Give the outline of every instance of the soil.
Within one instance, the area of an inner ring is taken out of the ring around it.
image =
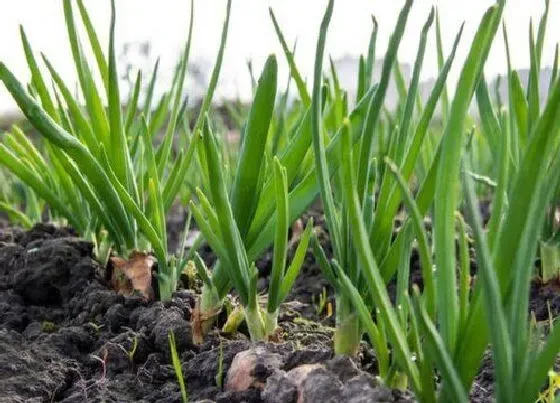
[[[245,334],[224,335],[215,330],[200,347],[193,344],[190,320],[195,301],[195,293],[189,290],[179,290],[170,301],[146,303],[140,296],[124,297],[107,288],[101,268],[92,256],[92,245],[76,236],[72,230],[39,223],[30,232],[8,227],[0,230],[0,392],[0,402],[49,401],[78,402],[121,402],[130,401],[153,402],[181,402],[181,394],[171,362],[168,333],[173,330],[190,401],[209,399],[218,402],[293,402],[301,392],[307,401],[413,401],[411,395],[388,389],[379,384],[371,372],[375,370],[374,353],[364,344],[358,359],[334,358],[331,345],[332,329],[304,318],[301,314],[313,310],[294,296],[283,308],[278,322],[283,329],[282,344],[251,344]],[[237,368],[244,365],[243,356],[256,356],[246,378],[251,380],[249,389],[236,384],[235,373],[246,373]],[[221,388],[215,378],[219,373],[222,377]],[[222,358],[222,372],[219,371],[220,354]],[[229,371],[233,362],[236,366],[236,371]]]
[[[309,251],[301,273],[287,301],[282,307],[279,322],[282,331],[279,343],[251,343],[244,329],[234,334],[221,334],[219,324],[201,346],[193,344],[190,320],[197,294],[192,290],[180,289],[169,302],[146,302],[139,296],[125,297],[110,289],[105,280],[105,272],[93,258],[91,244],[79,238],[73,230],[40,223],[28,231],[10,227],[0,217],[0,402],[56,401],[69,402],[181,402],[181,394],[171,359],[168,334],[173,332],[190,401],[221,402],[414,402],[413,394],[387,389],[375,379],[377,368],[375,353],[364,342],[356,359],[334,357],[332,346],[334,315],[333,293]],[[542,285],[534,281],[531,291],[531,308],[539,321],[549,318],[547,300],[553,316],[560,315],[560,301],[558,284]],[[493,370],[488,356],[471,392],[473,401],[490,402],[493,388]],[[170,224],[171,250],[176,250],[186,216],[178,209]],[[257,263],[261,276],[259,287],[265,289],[272,255],[269,250]],[[420,282],[418,254],[413,253],[411,260],[411,282]],[[317,209],[313,209],[301,218],[304,224],[310,217],[324,229],[322,214]],[[327,230],[320,235],[325,248],[330,254]],[[318,297],[325,290],[327,298],[323,306],[319,306]],[[201,250],[208,265],[213,258],[208,250]]]

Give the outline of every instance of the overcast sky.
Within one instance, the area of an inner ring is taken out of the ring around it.
[[[296,60],[304,74],[310,78],[317,33],[326,0],[233,0],[229,37],[222,71],[223,83],[221,94],[239,91],[243,96],[249,88],[246,60],[252,59],[256,69],[260,69],[267,55],[274,52],[279,56],[282,73],[286,74],[285,61],[269,18],[268,6],[273,8],[289,44],[298,39]],[[64,22],[61,0],[0,0],[2,13],[0,57],[19,78],[27,80],[28,74],[20,44],[18,25],[23,25],[36,52],[43,51],[69,82],[75,80]],[[190,7],[188,0],[117,0],[117,50],[125,43],[147,41],[151,42],[153,56],[161,56],[163,72],[169,74],[170,67],[174,64],[187,34]],[[383,54],[398,14],[405,0],[337,0],[328,37],[327,50],[334,58],[365,53],[371,28],[371,14],[376,15],[379,25],[378,58]],[[457,61],[463,60],[482,15],[494,2],[490,0],[415,0],[399,53],[400,62],[412,62],[415,56],[420,31],[433,4],[440,11],[445,49],[447,53],[460,24],[465,21],[465,30]],[[226,0],[195,0],[195,25],[191,59],[212,65],[216,52],[225,11]],[[530,18],[538,22],[544,7],[544,0],[508,0],[505,15],[509,35],[514,67],[525,68],[529,66],[528,35]],[[109,0],[84,0],[105,47],[107,42],[109,23]],[[552,63],[555,43],[560,39],[560,5],[557,0],[552,0],[549,26],[543,57],[544,66]],[[505,55],[501,31],[495,42],[485,70],[489,76],[505,71]],[[437,72],[434,35],[432,30],[423,71],[423,78],[433,77]],[[0,110],[12,109],[14,105],[2,86],[0,92]],[[458,77],[456,68],[451,78]]]

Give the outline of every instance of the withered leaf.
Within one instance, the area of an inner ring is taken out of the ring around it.
[[[129,259],[125,259],[118,257],[111,257],[110,260],[113,268],[111,274],[111,285],[119,294],[127,296],[132,295],[138,291],[146,300],[154,300],[154,292],[152,286],[152,269],[156,261],[154,257],[144,252],[134,251],[130,254]]]

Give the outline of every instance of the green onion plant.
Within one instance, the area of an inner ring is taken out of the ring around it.
[[[504,5],[502,0],[486,12],[474,38],[449,109],[442,138],[435,150],[435,157],[414,199],[403,174],[407,166],[399,161],[399,152],[384,157],[386,177],[381,180],[381,188],[374,219],[380,219],[380,206],[387,202],[383,195],[383,180],[392,180],[393,193],[402,198],[409,216],[393,243],[383,243],[382,236],[374,234],[376,242],[372,243],[368,235],[370,207],[361,192],[360,178],[366,186],[369,182],[360,175],[360,165],[355,166],[354,157],[364,152],[364,148],[353,149],[350,125],[344,125],[341,155],[343,180],[339,190],[329,180],[320,123],[314,129],[315,162],[325,174],[321,190],[330,232],[335,251],[335,258],[329,261],[316,243],[317,258],[338,292],[350,301],[375,349],[380,363],[380,374],[388,383],[397,380],[396,372],[403,371],[420,401],[467,401],[471,384],[481,364],[484,351],[490,343],[496,371],[497,402],[535,401],[560,348],[560,333],[555,326],[545,343],[534,345],[531,340],[528,312],[529,286],[540,230],[555,188],[547,185],[545,178],[558,178],[558,123],[556,119],[560,86],[557,82],[541,115],[536,115],[528,146],[513,175],[497,177],[497,189],[506,189],[508,208],[500,211],[500,224],[484,232],[479,215],[469,160],[466,155],[465,126],[469,105],[481,80],[483,67],[493,39],[499,26]],[[461,182],[476,247],[480,275],[469,299],[465,223],[457,213]],[[405,266],[398,264],[410,242],[411,234],[415,235],[421,258],[424,286],[422,294],[417,287],[412,300],[403,286],[408,276]],[[397,271],[397,305],[391,304],[385,291],[384,270]],[[433,204],[434,210],[434,243],[430,246],[421,220]],[[355,272],[349,271],[345,243],[348,238],[363,280],[357,282],[353,277]],[[315,115],[320,108],[320,62],[316,68],[313,98]],[[503,152],[509,141],[503,134],[499,138],[499,167],[509,165],[510,153]],[[322,27],[324,34],[332,11],[332,0],[328,5]],[[455,255],[456,224],[460,227],[460,255]],[[389,250],[379,266],[377,251],[384,245]],[[436,387],[435,370],[441,375],[442,389]],[[344,220],[351,222],[352,233],[344,232]],[[342,202],[336,203],[337,190],[342,193]],[[502,181],[512,180],[509,190]],[[322,46],[319,42],[317,54],[321,56]]]
[[[140,109],[140,91],[144,80],[140,71],[123,111],[116,63],[115,40],[115,2],[111,1],[112,11],[108,57],[103,52],[96,32],[82,1],[63,0],[64,11],[69,40],[84,104],[72,92],[46,56],[41,55],[54,86],[50,88],[22,27],[21,34],[24,51],[31,74],[31,81],[27,88],[20,83],[4,63],[0,63],[0,77],[22,111],[44,140],[43,148],[39,148],[16,127],[0,145],[0,163],[31,188],[38,198],[45,201],[55,217],[61,217],[76,229],[93,240],[105,239],[120,254],[139,248],[152,250],[158,260],[159,297],[169,299],[176,287],[181,270],[173,258],[168,260],[166,224],[165,217],[182,188],[196,148],[196,137],[181,129],[187,126],[181,114],[184,105],[183,90],[192,40],[194,7],[192,2],[187,41],[176,69],[171,88],[154,108],[153,100],[158,68],[157,62],[149,80],[144,104]],[[216,64],[200,115],[204,116],[209,107],[217,82],[226,41],[230,6],[229,2]],[[78,34],[74,10],[76,4],[97,66],[96,75],[88,63],[82,41]],[[178,132],[186,139],[187,146],[178,152],[173,151],[174,138]],[[97,85],[96,78],[100,78],[101,88]],[[154,145],[160,136],[159,146]]]
[[[406,230],[406,241],[392,244],[393,226],[401,199],[399,184],[384,162],[384,158],[390,158],[403,168],[404,184],[410,179],[423,141],[427,134],[428,129],[454,57],[460,34],[456,38],[452,52],[443,66],[428,102],[419,109],[420,119],[414,119],[415,110],[419,108],[417,96],[419,77],[424,56],[428,33],[434,18],[433,9],[422,30],[412,79],[400,106],[401,112],[394,117],[399,123],[382,122],[381,112],[390,78],[395,68],[396,56],[412,3],[408,1],[401,12],[387,51],[379,83],[372,87],[373,95],[367,102],[367,114],[363,125],[354,125],[351,119],[342,124],[336,132],[327,134],[330,128],[314,118],[313,139],[316,168],[320,178],[321,194],[337,267],[341,269],[350,281],[363,295],[367,295],[366,304],[371,312],[378,312],[386,321],[392,317],[386,285],[398,270],[398,304],[405,297],[408,278],[408,257],[414,236],[410,228]],[[341,354],[355,354],[365,330],[360,322],[358,312],[346,293],[337,287],[335,352]],[[317,47],[313,116],[319,116],[322,106],[321,102],[322,58],[326,33],[333,2],[329,2]],[[429,256],[426,252],[423,256],[424,284],[430,312],[435,311],[435,288]],[[350,172],[356,179],[358,208],[365,223],[364,235],[356,235],[358,218],[354,216],[354,198],[346,198]],[[381,354],[381,376],[388,376],[390,369],[387,346],[380,333],[376,338],[377,348],[386,352]],[[337,285],[341,284],[332,277],[333,267],[327,262],[319,244],[315,242],[316,255],[325,273]],[[325,150],[336,145],[341,167],[327,161]],[[367,249],[372,251],[375,261],[365,264],[364,245],[354,245],[356,239],[367,240]],[[343,151],[338,139],[345,137],[345,132],[349,132],[350,142],[349,148],[356,157],[351,157],[348,150]],[[390,319],[392,337],[401,337],[402,329]],[[381,141],[380,137],[385,128],[390,128],[390,134]],[[344,168],[351,159],[349,171]],[[324,147],[330,136],[330,143]],[[406,322],[406,314],[401,321]]]
[[[204,175],[208,179],[206,195],[201,189],[196,190],[200,204],[190,203],[193,215],[205,239],[219,258],[219,266],[215,267],[211,276],[206,275],[201,259],[197,258],[199,272],[204,280],[204,286],[201,304],[202,312],[207,312],[210,306],[217,307],[224,295],[220,282],[225,280],[221,276],[228,275],[226,281],[231,283],[238,294],[252,339],[259,340],[271,334],[276,329],[279,305],[287,296],[303,262],[313,223],[308,224],[290,266],[286,269],[288,231],[290,220],[288,194],[288,172],[276,156],[269,160],[266,151],[267,140],[276,98],[277,76],[277,64],[275,56],[269,56],[257,85],[255,96],[244,134],[236,171],[229,191],[222,157],[216,137],[213,133],[208,119],[204,125],[198,153]],[[274,235],[274,258],[266,312],[262,312],[258,303],[256,283],[258,273],[253,263],[264,247],[257,244],[258,250],[247,241],[251,226],[257,216],[259,199],[270,196],[275,200],[276,223]]]

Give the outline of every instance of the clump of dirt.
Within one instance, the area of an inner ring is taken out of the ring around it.
[[[539,279],[535,279],[531,284],[530,295],[530,311],[535,313],[536,321],[546,321],[552,318],[557,318],[560,314],[560,279],[553,280],[545,284],[542,283]]]

